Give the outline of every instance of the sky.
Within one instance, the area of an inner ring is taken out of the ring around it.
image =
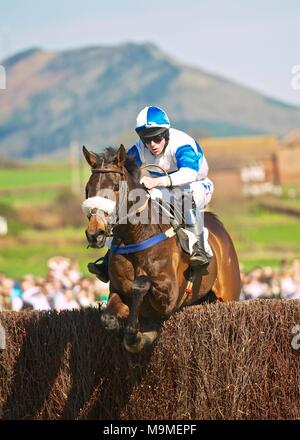
[[[269,96],[300,106],[300,88],[293,87],[295,74],[299,70],[294,66],[300,66],[300,0],[152,0],[148,1],[136,0],[51,0],[51,2],[42,0],[2,0],[0,4],[0,60],[28,47],[38,47],[48,50],[61,50],[92,45],[111,45],[129,42],[153,42],[164,52],[178,61],[233,80],[262,92]]]

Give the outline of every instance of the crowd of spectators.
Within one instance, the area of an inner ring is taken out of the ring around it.
[[[76,264],[69,259],[61,256],[52,257],[48,262],[48,272],[46,277],[30,275],[26,275],[19,281],[13,279],[0,272],[0,310],[11,310],[18,311],[26,309],[39,310],[47,310],[54,309],[58,311],[65,310],[79,309],[85,307],[93,306],[98,307],[99,303],[106,304],[109,291],[108,284],[103,283],[95,277],[83,277]]]
[[[242,289],[241,298],[246,300],[250,299],[267,298],[290,299],[300,299],[300,259],[294,259],[291,264],[285,259],[280,262],[279,269],[276,270],[271,267],[256,267],[248,272],[241,270]]]
[[[0,310],[9,310],[18,311],[26,309],[39,310],[49,310],[54,309],[58,311],[77,309],[92,306],[98,307],[101,302],[105,307],[109,291],[108,284],[103,283],[95,277],[83,277],[76,264],[67,258],[57,256],[48,260],[48,273],[46,277],[40,277],[26,274],[19,282],[0,272]],[[241,294],[241,299],[248,300],[262,298],[300,299],[300,259],[295,259],[290,265],[287,260],[282,260],[278,270],[268,267],[256,267],[248,272],[241,270],[242,289]]]

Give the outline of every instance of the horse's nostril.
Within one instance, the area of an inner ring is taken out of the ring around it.
[[[90,243],[95,241],[96,239],[96,234],[91,234],[87,229],[85,232],[87,240],[89,241],[87,242],[91,242]]]
[[[94,235],[94,239],[96,239],[100,238],[104,236],[105,232],[101,230],[98,230]]]
[[[91,233],[87,230],[86,229],[85,233],[88,243],[91,244],[102,243],[103,240],[105,236],[105,231],[101,230],[97,230],[95,233]]]

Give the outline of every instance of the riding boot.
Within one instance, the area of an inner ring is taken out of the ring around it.
[[[88,267],[89,272],[96,275],[98,279],[104,282],[105,283],[109,282],[108,264],[109,254],[109,250],[105,255],[104,257],[100,257],[99,259],[94,262],[88,263],[87,267]]]
[[[197,238],[197,240],[194,244],[192,249],[192,253],[190,257],[190,266],[194,269],[204,271],[208,267],[211,257],[205,250],[204,239],[204,233],[203,229],[204,225],[204,216],[194,204],[191,209],[187,210],[184,215],[186,224],[185,227],[188,231],[192,232]]]
[[[193,247],[193,251],[191,256],[190,259],[190,266],[195,269],[200,268],[198,269],[207,268],[208,265],[211,259],[211,256],[206,252],[204,242],[204,236],[203,231],[201,234],[197,236],[198,240],[194,243]]]

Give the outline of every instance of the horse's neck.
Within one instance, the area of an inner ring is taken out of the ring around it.
[[[147,209],[148,220],[146,224],[139,222],[136,224],[131,223],[129,217],[126,224],[119,224],[114,230],[114,236],[115,240],[119,241],[125,244],[131,244],[138,243],[151,237],[169,228],[164,224],[152,224],[151,209],[151,199],[148,199],[148,204],[142,210]],[[141,185],[137,184],[133,179],[129,178],[127,182],[129,191],[139,188],[143,188]],[[132,207],[127,206],[127,213]]]
[[[124,225],[119,225],[115,229],[114,236],[115,240],[119,241],[125,244],[131,244],[138,243],[151,237],[161,231],[159,225],[144,224],[140,223],[136,224],[132,224],[129,222]]]

